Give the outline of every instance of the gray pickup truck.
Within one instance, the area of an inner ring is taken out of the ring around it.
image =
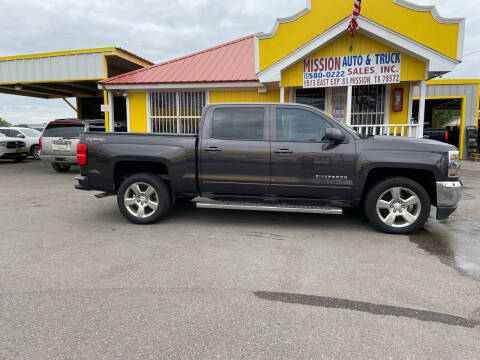
[[[313,107],[297,104],[254,103],[250,104],[212,104],[205,107],[197,135],[172,135],[129,133],[106,133],[88,132],[82,135],[77,149],[81,175],[76,176],[78,190],[101,190],[99,197],[117,194],[117,203],[122,214],[133,223],[144,224],[154,223],[167,215],[178,199],[194,199],[197,207],[204,208],[337,214],[347,207],[362,207],[371,223],[378,230],[389,233],[406,234],[421,228],[428,219],[433,204],[437,209],[437,219],[446,219],[456,208],[463,190],[459,177],[459,152],[454,146],[431,140],[381,136],[363,137]]]

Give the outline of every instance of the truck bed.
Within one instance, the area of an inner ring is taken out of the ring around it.
[[[80,136],[80,142],[86,144],[88,149],[88,166],[81,167],[81,175],[87,176],[92,187],[99,190],[115,192],[118,184],[117,176],[119,172],[128,173],[129,168],[137,168],[143,164],[167,166],[172,189],[176,193],[191,193],[192,189],[196,189],[196,179],[197,161],[196,157],[197,135],[172,135],[137,133],[117,133],[87,132]]]

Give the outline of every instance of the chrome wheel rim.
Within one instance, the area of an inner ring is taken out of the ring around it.
[[[421,204],[420,199],[416,193],[410,189],[403,187],[395,187],[387,190],[379,196],[376,205],[377,214],[381,221],[388,226],[395,228],[402,228],[407,227],[415,223],[419,217],[421,212]]]
[[[39,160],[40,158],[39,152],[39,148],[38,147],[34,147],[33,151],[32,152],[33,157],[35,160]]]
[[[155,213],[157,209],[159,204],[159,200],[157,192],[154,187],[147,183],[141,182],[136,182],[128,187],[124,194],[124,203],[126,208],[129,213],[135,217],[144,219],[150,217]]]

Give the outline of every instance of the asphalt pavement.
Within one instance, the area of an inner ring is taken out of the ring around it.
[[[467,193],[458,210],[448,221],[436,222],[433,213],[425,229],[411,236],[384,235],[373,230],[361,213],[352,210],[342,216],[266,213],[197,209],[190,204],[178,204],[172,214],[162,222],[151,226],[139,226],[128,223],[117,210],[115,197],[96,199],[94,193],[73,190],[75,167],[67,174],[55,173],[46,162],[30,161],[19,164],[0,162],[0,336],[0,359],[360,359],[434,359],[480,359],[480,165],[468,164],[462,174]]]

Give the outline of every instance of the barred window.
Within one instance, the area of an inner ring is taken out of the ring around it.
[[[206,104],[206,92],[191,92],[153,92],[149,93],[149,121],[151,125],[151,130],[154,133],[169,134],[197,134],[198,128],[202,114],[203,109]]]
[[[368,85],[364,86],[353,86],[352,91],[352,114],[351,125],[383,125],[385,120],[385,111],[384,107],[385,103],[385,85]]]

